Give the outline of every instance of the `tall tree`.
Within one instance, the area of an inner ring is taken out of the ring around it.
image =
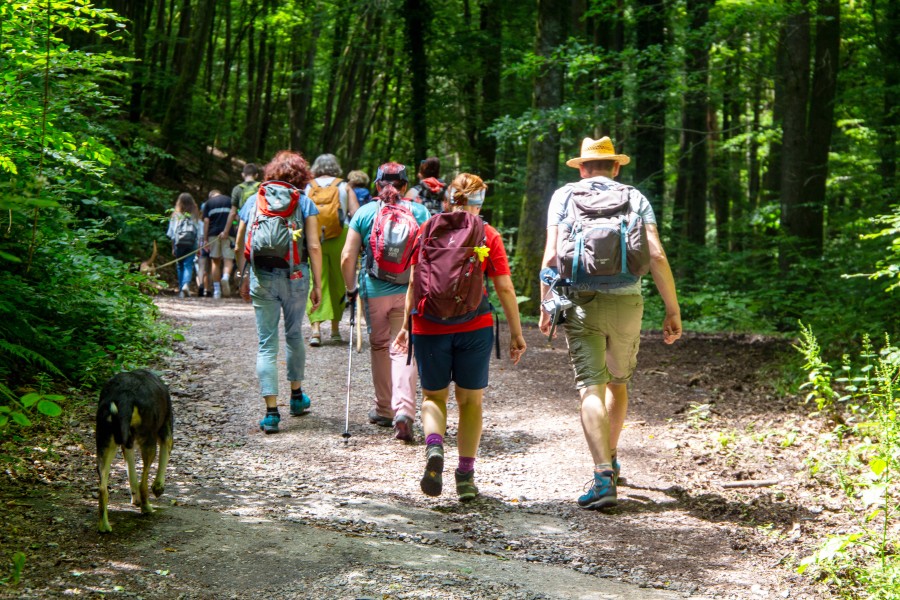
[[[404,0],[404,11],[406,31],[406,46],[410,67],[412,100],[410,107],[410,112],[415,164],[427,157],[428,150],[427,129],[428,123],[427,119],[428,77],[428,61],[426,51],[426,39],[428,35],[431,19],[431,9],[428,0]]]
[[[558,183],[560,140],[558,124],[545,116],[542,120],[543,130],[530,138],[528,149],[525,194],[520,221],[518,242],[516,248],[519,267],[517,271],[517,288],[529,297],[528,303],[522,308],[527,311],[537,309],[540,301],[540,285],[536,275],[540,269],[546,229],[546,218],[550,198]],[[570,2],[563,0],[538,0],[537,30],[534,53],[545,60],[534,80],[532,106],[535,111],[545,113],[559,107],[563,99],[563,68],[551,59],[552,52],[565,40],[565,27]]]
[[[635,25],[641,84],[637,91],[637,106],[634,137],[635,169],[635,184],[645,192],[657,215],[661,215],[664,189],[666,97],[669,79],[665,67],[665,41],[666,7],[663,0],[638,0]]]
[[[876,32],[882,59],[881,68],[883,80],[883,116],[879,134],[880,173],[882,178],[882,188],[886,190],[888,198],[896,198],[897,188],[898,136],[900,136],[900,104],[896,101],[900,93],[900,4],[894,0],[885,0],[883,12],[880,19],[877,7],[881,2],[871,2],[873,15],[878,26]]]
[[[687,83],[684,100],[682,116],[681,148],[678,166],[674,217],[675,225],[683,234],[686,241],[701,247],[705,242],[707,208],[708,158],[708,83],[709,46],[706,36],[706,27],[712,0],[687,0],[687,7],[690,33],[686,43],[685,71]]]

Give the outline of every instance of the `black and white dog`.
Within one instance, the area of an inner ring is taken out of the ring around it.
[[[107,506],[109,497],[108,483],[111,464],[116,454],[117,447],[121,446],[127,465],[133,505],[141,507],[142,513],[153,513],[149,499],[148,482],[150,466],[155,458],[159,446],[159,462],[156,476],[152,486],[153,492],[158,498],[164,491],[166,469],[173,442],[174,419],[169,391],[161,379],[150,371],[142,369],[115,375],[104,386],[100,394],[96,423],[97,457],[97,468],[100,479],[98,532],[108,532],[112,530],[108,520]],[[140,448],[143,466],[141,480],[137,479],[134,451],[135,444]]]

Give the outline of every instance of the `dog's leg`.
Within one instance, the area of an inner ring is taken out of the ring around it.
[[[167,465],[173,444],[173,439],[170,434],[164,439],[160,439],[159,450],[159,459],[157,473],[152,487],[152,491],[157,498],[163,494],[165,486],[165,477]]]
[[[140,488],[141,512],[145,514],[153,513],[153,509],[149,499],[149,492],[148,485],[150,468],[156,456],[156,439],[148,441],[141,445],[142,457],[142,471],[140,483]]]
[[[141,506],[141,501],[139,489],[139,482],[136,469],[134,448],[125,448],[124,445],[122,449],[127,465],[130,489],[131,493],[131,503],[136,506]]]
[[[111,465],[116,453],[116,444],[111,437],[107,446],[98,452],[97,461],[97,469],[100,481],[99,486],[99,509],[98,532],[105,533],[113,531],[108,520],[108,500],[109,498],[108,485],[109,476]]]

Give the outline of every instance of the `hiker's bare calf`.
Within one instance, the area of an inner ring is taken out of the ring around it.
[[[108,485],[110,469],[118,447],[121,447],[127,466],[133,505],[141,507],[141,513],[153,513],[149,498],[148,480],[150,467],[159,448],[159,460],[157,472],[151,490],[157,498],[163,493],[165,484],[165,473],[173,442],[174,418],[168,389],[158,376],[147,370],[136,371],[117,374],[108,381],[101,391],[96,420],[97,468],[100,480],[99,489],[99,511],[98,532],[108,532],[112,530],[108,518]],[[135,445],[141,450],[143,468],[140,481],[137,476],[134,451]]]

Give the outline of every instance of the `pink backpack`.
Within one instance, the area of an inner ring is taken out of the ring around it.
[[[445,324],[464,322],[491,311],[485,292],[483,265],[473,248],[486,245],[485,227],[481,218],[465,211],[435,214],[423,225],[420,237],[419,253],[413,295],[416,314],[436,322]]]
[[[374,220],[366,252],[366,272],[372,277],[395,284],[405,284],[409,283],[410,263],[416,247],[416,241],[420,231],[418,222],[413,213],[409,201],[401,201],[394,203],[379,201],[379,208]]]

